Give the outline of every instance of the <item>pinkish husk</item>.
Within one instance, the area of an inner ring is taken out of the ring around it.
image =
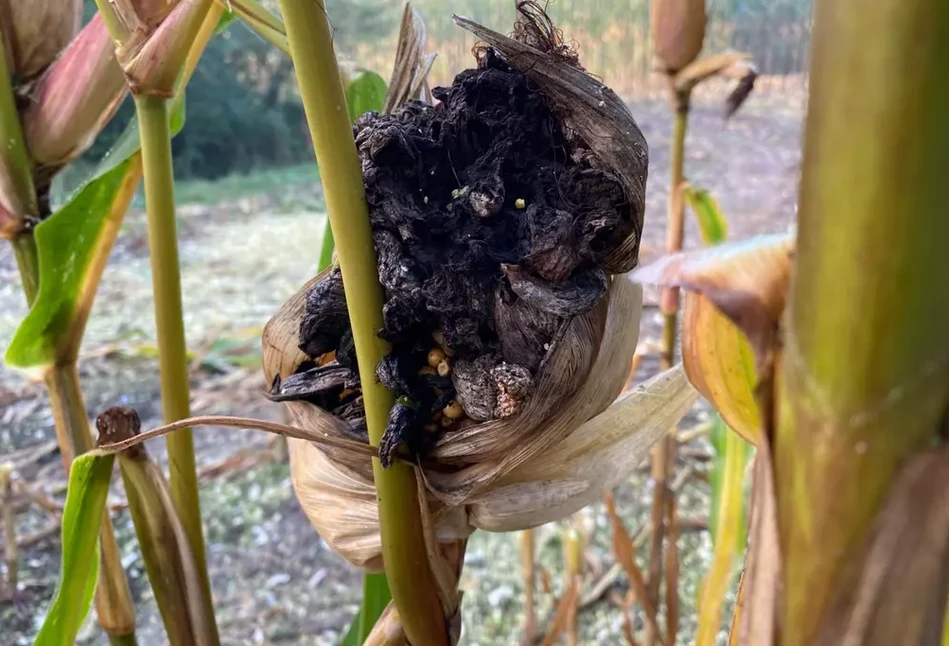
[[[23,116],[24,134],[29,151],[37,165],[46,168],[59,168],[80,155],[92,144],[98,134],[115,112],[126,95],[127,89],[124,75],[116,59],[114,46],[98,13],[83,29],[62,55],[39,80],[31,96],[31,102]]]

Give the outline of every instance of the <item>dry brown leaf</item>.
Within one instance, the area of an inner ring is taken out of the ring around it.
[[[774,476],[769,447],[765,444],[756,454],[753,487],[751,520],[745,572],[742,577],[741,585],[744,602],[736,607],[740,609],[737,625],[733,624],[729,643],[738,646],[773,646],[776,642],[776,610],[781,588],[781,554],[778,527]]]
[[[735,72],[741,74],[738,77],[738,83],[728,96],[726,100],[725,118],[727,119],[734,115],[747,99],[750,95],[754,87],[758,74],[756,69],[751,65],[743,62],[736,65],[732,68]]]
[[[617,559],[622,565],[629,579],[631,589],[637,601],[642,605],[647,622],[651,625],[659,643],[664,643],[659,630],[655,609],[650,602],[646,587],[645,576],[635,561],[635,550],[633,542],[615,508],[612,495],[611,494],[605,497],[607,511],[610,518],[612,529],[612,548]]]
[[[393,71],[389,81],[387,94],[383,107],[383,113],[387,114],[408,100],[422,98],[427,77],[435,58],[435,54],[425,55],[426,29],[421,14],[406,3],[402,15]]]
[[[779,321],[784,309],[790,281],[791,262],[795,243],[793,236],[785,234],[758,237],[735,243],[726,243],[698,250],[668,255],[629,274],[634,281],[668,287],[679,287],[705,295],[746,335],[760,362],[771,354]]]
[[[920,646],[941,643],[949,579],[949,448],[920,452],[910,458],[898,475],[868,537],[863,553],[854,556],[836,583],[835,597],[828,606],[815,643],[819,646],[889,646],[893,644]]]
[[[551,625],[543,641],[543,646],[553,646],[559,638],[567,630],[571,609],[575,608],[579,590],[579,578],[573,575],[570,580],[566,589],[558,602],[556,612]]]
[[[675,90],[681,92],[691,91],[696,85],[711,77],[725,74],[728,69],[750,58],[750,54],[739,52],[724,52],[699,59],[687,65],[674,76],[673,83]]]

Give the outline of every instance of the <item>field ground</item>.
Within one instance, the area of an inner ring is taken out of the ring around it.
[[[259,332],[271,313],[314,272],[324,218],[319,184],[311,168],[291,168],[211,183],[183,183],[179,188],[182,276],[188,340],[192,352],[193,413],[228,414],[280,419],[280,409],[260,396],[264,385],[259,369]],[[360,598],[359,574],[334,555],[314,532],[294,498],[285,461],[269,435],[205,427],[194,432],[200,465],[207,473],[201,491],[212,578],[223,644],[335,644],[356,610]],[[732,238],[785,230],[794,220],[801,126],[800,111],[765,109],[752,99],[747,109],[725,125],[718,107],[696,107],[690,126],[686,167],[692,184],[710,189],[729,218]],[[146,428],[159,424],[160,407],[151,305],[149,264],[143,212],[131,212],[111,258],[88,326],[80,369],[91,416],[116,403],[137,407]],[[477,533],[470,539],[462,585],[465,645],[516,644],[522,618],[522,586],[517,536]],[[52,515],[30,508],[19,513],[20,585],[14,603],[0,603],[0,630],[9,644],[30,644],[58,576],[59,542]],[[43,386],[0,366],[0,461],[13,450],[42,445],[55,436]],[[644,259],[655,258],[663,245],[670,120],[664,103],[631,106],[651,148]],[[165,643],[127,513],[118,510],[114,517],[138,608],[139,644],[150,646]],[[691,611],[709,554],[708,533],[697,531],[682,536],[682,622],[679,644],[692,643]],[[0,246],[0,349],[5,349],[25,311],[10,247]],[[619,643],[620,613],[606,594],[579,614],[582,643]],[[538,617],[545,622],[563,578],[559,526],[539,529],[539,561],[552,578],[552,592],[539,592]],[[609,523],[601,504],[585,510],[585,526],[591,531],[589,583],[611,567]],[[616,491],[617,506],[631,532],[644,526],[650,494],[644,469]],[[24,474],[52,497],[60,497],[64,481],[58,455],[50,451]],[[697,477],[683,487],[679,503],[685,518],[700,519],[707,515],[708,485]],[[642,339],[658,338],[658,315],[650,309],[644,317]],[[90,620],[82,631],[82,644],[108,643]],[[700,438],[688,450],[698,471],[709,446]],[[695,246],[698,232],[690,219],[686,233],[687,245]],[[163,442],[149,444],[152,454],[164,459]],[[658,364],[647,360],[642,374],[654,372]],[[689,420],[707,415],[701,404]],[[612,589],[625,589],[621,576]]]

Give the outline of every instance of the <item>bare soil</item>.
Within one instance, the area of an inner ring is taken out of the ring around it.
[[[199,465],[206,472],[201,492],[212,581],[223,644],[335,644],[357,609],[360,574],[333,554],[313,530],[294,498],[281,448],[262,433],[202,427],[194,432]],[[316,174],[312,182],[278,185],[257,195],[181,206],[180,227],[183,290],[189,346],[194,352],[192,378],[194,414],[222,413],[280,420],[281,408],[263,398],[264,382],[259,370],[259,332],[271,313],[314,273],[324,219]],[[726,125],[719,106],[694,106],[690,121],[686,164],[688,180],[713,192],[729,220],[732,239],[785,230],[794,222],[801,128],[800,113],[757,106],[754,99]],[[116,403],[136,407],[146,429],[159,423],[160,403],[151,306],[149,260],[142,212],[131,212],[106,271],[87,331],[80,368],[90,416]],[[516,644],[523,615],[518,537],[477,532],[469,543],[463,582],[464,644]],[[8,644],[31,644],[54,588],[59,566],[59,539],[52,515],[33,506],[19,512],[17,534],[21,541],[18,588],[13,602],[0,602],[0,632]],[[21,448],[40,447],[55,436],[43,386],[0,366],[0,461]],[[665,103],[635,104],[631,108],[651,147],[643,260],[654,258],[663,250],[670,117]],[[148,646],[166,643],[126,512],[116,511],[114,519],[138,609],[139,643]],[[678,644],[690,643],[694,628],[689,616],[710,551],[707,533],[687,532],[681,537],[683,619]],[[0,246],[0,349],[4,350],[25,310],[10,247]],[[538,593],[538,616],[543,624],[562,585],[561,526],[557,524],[538,529],[538,559],[552,582],[552,590]],[[609,592],[579,615],[582,643],[615,643],[621,633],[620,611],[609,602]],[[588,586],[614,563],[609,550],[609,522],[600,504],[580,514],[590,540]],[[644,525],[650,496],[645,469],[616,491],[617,506],[632,533]],[[52,498],[61,500],[64,477],[57,452],[51,451],[23,471],[23,477]],[[696,477],[681,490],[679,504],[685,518],[702,520],[708,513],[708,485]],[[691,445],[682,461],[701,473],[709,445],[700,438]],[[658,339],[658,312],[647,309],[641,339]],[[108,643],[90,618],[82,633],[83,644]],[[691,218],[686,229],[687,246],[696,246],[699,236]],[[150,442],[148,451],[163,460],[163,442]],[[689,418],[691,424],[708,414],[701,404]],[[641,368],[644,376],[658,369],[652,359]],[[623,590],[626,582],[620,576],[611,589]]]

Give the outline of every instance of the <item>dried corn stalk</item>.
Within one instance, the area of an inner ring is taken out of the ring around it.
[[[475,528],[506,532],[536,526],[573,513],[622,480],[647,450],[690,406],[695,396],[680,368],[672,369],[613,402],[622,390],[637,343],[641,303],[641,288],[613,276],[636,266],[642,223],[647,157],[646,144],[632,116],[613,92],[585,73],[544,14],[531,3],[522,3],[514,40],[457,17],[456,22],[482,39],[478,69],[462,72],[451,87],[434,90],[439,106],[410,102],[386,116],[370,115],[356,126],[382,283],[387,293],[383,336],[394,345],[376,375],[399,396],[381,450],[383,459],[416,459],[427,489],[438,541],[465,538]],[[264,333],[264,370],[275,400],[286,401],[295,424],[328,436],[366,440],[342,280],[331,268],[305,285],[269,322]],[[351,452],[290,440],[291,470],[296,493],[316,528],[335,550],[358,566],[379,570],[382,556],[370,459]]]

